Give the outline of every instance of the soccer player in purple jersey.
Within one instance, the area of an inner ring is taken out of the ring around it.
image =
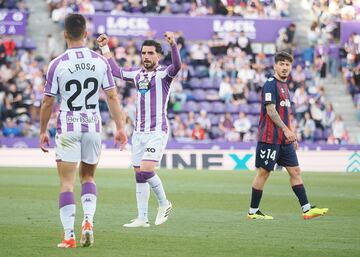
[[[68,48],[63,54],[56,58],[49,64],[40,115],[40,147],[44,152],[48,152],[49,138],[47,131],[47,127],[52,111],[56,95],[60,95],[61,99],[60,109],[58,116],[55,152],[58,172],[60,179],[60,190],[59,201],[60,217],[64,230],[64,237],[58,248],[76,248],[74,229],[75,213],[76,209],[74,195],[74,185],[76,177],[77,165],[80,161],[79,173],[81,185],[81,200],[84,213],[80,243],[84,247],[90,246],[94,243],[93,228],[93,219],[96,208],[96,186],[94,178],[95,170],[101,153],[101,118],[99,110],[99,96],[100,86],[106,93],[108,105],[117,128],[115,136],[115,143],[121,142],[120,150],[124,149],[127,139],[123,127],[124,122],[116,89],[109,64],[104,57],[87,48],[85,42],[87,35],[85,18],[79,14],[71,14],[66,17],[64,35]]]
[[[296,153],[298,145],[295,133],[292,131],[290,118],[291,110],[291,102],[287,83],[287,79],[291,71],[293,57],[289,54],[285,52],[279,52],[275,54],[275,62],[274,67],[275,75],[269,78],[265,83],[262,90],[261,103],[261,110],[258,135],[258,142],[256,152],[256,160],[257,174],[252,185],[252,194],[250,207],[247,217],[250,219],[273,219],[273,217],[262,213],[259,209],[259,206],[265,184],[276,163],[286,168],[290,178],[290,183],[294,192],[298,199],[302,209],[304,219],[309,219],[326,214],[328,208],[317,208],[309,203],[304,186]]]
[[[172,208],[171,202],[167,200],[165,192],[161,181],[159,177],[154,171],[161,159],[168,139],[167,105],[170,91],[170,85],[173,79],[177,74],[181,67],[180,57],[173,32],[166,32],[164,37],[171,47],[172,64],[168,66],[163,66],[159,65],[160,56],[162,52],[161,44],[153,40],[145,40],[142,45],[141,49],[142,67],[127,69],[121,68],[117,65],[108,48],[108,37],[102,34],[97,40],[103,54],[109,61],[114,76],[127,81],[132,81],[135,85],[137,89],[137,109],[135,125],[135,129],[132,139],[132,163],[134,168],[136,180],[136,196],[138,212],[138,216],[128,224],[123,227],[149,227],[148,216],[148,203],[150,192],[149,185],[151,186],[158,200],[159,206],[155,222],[155,225],[160,225],[166,221]]]

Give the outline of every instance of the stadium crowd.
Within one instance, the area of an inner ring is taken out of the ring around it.
[[[238,16],[246,18],[277,17],[284,17],[288,16],[288,4],[289,0],[262,1],[258,0],[176,0],[112,0],[105,1],[85,0],[81,1],[75,0],[48,0],[49,14],[52,19],[57,22],[62,22],[67,13],[74,12],[79,12],[85,14],[92,14],[96,12],[107,12],[113,14],[140,13],[165,14],[183,14],[192,16],[219,15]]]
[[[228,141],[255,141],[256,137],[259,115],[259,95],[263,84],[271,73],[272,55],[268,56],[261,52],[256,54],[252,52],[249,41],[244,34],[234,38],[231,42],[216,37],[206,42],[202,41],[188,42],[179,34],[178,41],[183,62],[183,66],[177,78],[173,83],[171,97],[169,104],[169,116],[171,120],[172,136],[179,140],[185,140],[224,139]],[[3,136],[23,136],[34,137],[38,132],[38,120],[47,63],[44,59],[34,56],[31,50],[17,49],[9,37],[0,42],[1,57],[1,112],[2,130]],[[341,117],[336,118],[331,104],[326,101],[321,80],[317,78],[319,72],[313,64],[303,65],[301,56],[295,60],[295,67],[291,75],[289,86],[293,95],[294,109],[293,126],[302,140],[309,141],[347,142],[346,135]],[[110,47],[120,65],[128,67],[139,65],[141,60],[138,53],[141,41],[111,38]],[[135,116],[136,89],[122,81],[117,81],[119,92],[127,114],[126,128],[130,136],[133,129],[133,123]],[[114,133],[115,127],[109,116],[104,96],[102,96],[99,105],[104,125],[104,138],[108,138]],[[56,108],[50,122],[50,134],[54,136],[56,129]],[[89,43],[89,47],[98,50],[93,38]],[[168,63],[170,56],[166,54],[163,62]]]
[[[259,105],[261,88],[272,71],[273,55],[262,51],[254,51],[250,40],[242,31],[239,35],[230,32],[225,38],[215,33],[210,41],[196,41],[188,42],[179,31],[177,39],[183,64],[180,73],[173,82],[169,106],[169,115],[171,126],[171,136],[178,141],[203,140],[218,140],[251,142],[256,140],[260,109]],[[332,31],[325,31],[318,22],[314,22],[309,31],[309,48],[298,53],[294,39],[296,28],[293,24],[279,31],[279,36],[276,42],[276,50],[285,50],[293,52],[295,57],[294,68],[289,79],[289,85],[293,101],[292,125],[300,141],[326,143],[346,143],[350,140],[341,117],[335,114],[332,105],[326,100],[324,80],[328,75],[337,76],[339,63],[333,61],[340,53],[334,42]],[[11,37],[0,38],[0,107],[1,133],[7,137],[25,136],[34,137],[39,133],[39,113],[48,60],[33,54],[32,50],[17,45]],[[120,66],[130,67],[140,65],[139,49],[142,41],[135,39],[124,39],[112,37],[109,46]],[[132,133],[135,114],[136,90],[128,83],[117,80],[120,96],[126,112],[126,129],[129,137]],[[52,13],[65,5],[81,12],[96,10],[96,1],[48,1],[49,9]],[[99,106],[103,122],[103,138],[110,138],[115,131],[115,125],[109,115],[103,94]],[[54,136],[56,131],[56,112],[60,106],[56,105],[50,123],[49,135]],[[245,4],[245,8],[253,8],[254,3],[266,5],[266,1],[226,1],[235,4]],[[133,6],[140,1],[119,1],[113,3],[117,10],[117,4]],[[88,41],[89,48],[99,51],[93,36]],[[164,64],[168,64],[171,58],[165,44]],[[211,1],[194,1],[197,5],[214,3]],[[49,35],[50,48],[55,43]],[[342,65],[344,74],[349,65]],[[348,83],[359,80],[346,78]],[[178,4],[183,1],[169,1],[169,3]],[[359,73],[359,64],[353,68]],[[354,94],[354,99],[359,99],[358,94]],[[160,6],[162,1],[155,2]],[[86,8],[82,5],[93,6]],[[345,51],[351,48],[345,47]],[[278,1],[268,1],[274,3]]]

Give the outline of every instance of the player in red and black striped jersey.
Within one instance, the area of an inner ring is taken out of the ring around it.
[[[290,183],[294,192],[298,198],[302,209],[304,219],[308,219],[323,215],[327,212],[328,208],[316,208],[309,203],[303,183],[296,152],[298,146],[296,136],[292,130],[290,117],[291,111],[291,102],[287,83],[287,79],[291,71],[293,57],[289,54],[285,52],[279,52],[275,54],[274,75],[268,79],[263,87],[261,98],[261,110],[258,134],[258,142],[256,150],[256,166],[258,170],[252,185],[252,195],[248,218],[253,219],[273,219],[273,217],[260,212],[259,206],[264,186],[268,178],[276,163],[281,166],[285,167],[290,176]]]

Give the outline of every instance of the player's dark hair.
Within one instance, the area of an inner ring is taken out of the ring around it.
[[[277,63],[281,61],[289,61],[291,64],[293,61],[293,56],[290,54],[284,51],[281,51],[276,53],[274,59],[275,59],[275,63]]]
[[[141,47],[141,51],[143,47],[146,46],[153,46],[155,47],[155,51],[159,54],[163,54],[163,52],[162,47],[160,43],[154,40],[145,40],[142,45]]]
[[[80,14],[68,14],[65,19],[65,23],[64,27],[70,40],[77,40],[81,39],[84,34],[86,30],[86,21],[84,17]]]

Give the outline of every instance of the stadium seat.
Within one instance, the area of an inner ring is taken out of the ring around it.
[[[250,106],[247,104],[242,104],[238,106],[238,110],[239,112],[243,112],[247,114],[250,112]]]
[[[215,113],[220,114],[224,113],[225,109],[225,105],[221,102],[214,102],[213,105],[212,112]]]
[[[189,101],[185,103],[183,107],[183,111],[187,112],[194,111],[192,112],[197,112],[199,111],[199,107],[198,103],[197,103],[193,101]]]
[[[208,77],[204,77],[206,78],[202,78],[201,81],[201,87],[205,89],[212,89],[213,87],[213,85],[211,81]]]
[[[250,105],[250,109],[249,113],[255,115],[259,115],[260,113],[260,107],[261,105],[257,103],[252,104]]]
[[[23,48],[31,50],[36,49],[36,44],[34,40],[28,37],[24,38],[24,39],[22,43],[22,48]]]
[[[314,139],[315,141],[322,140],[323,138],[323,131],[320,129],[316,129],[314,132]]]
[[[193,89],[200,88],[201,86],[201,80],[198,78],[191,78],[189,82],[190,87]]]
[[[207,112],[211,112],[212,108],[212,104],[207,101],[202,101],[204,102],[200,102],[199,107],[200,110],[205,110]]]
[[[194,98],[194,100],[198,101],[202,101],[206,99],[206,95],[204,90],[200,89],[195,89],[192,93],[192,94]]]
[[[103,6],[103,10],[104,12],[108,12],[112,11],[115,7],[115,4],[111,1],[104,1]]]
[[[100,12],[103,11],[103,3],[100,1],[92,1],[92,3],[94,7],[96,12]]]
[[[229,112],[233,114],[234,113],[238,113],[239,111],[239,110],[238,106],[230,103],[226,104],[225,105],[225,112]]]
[[[260,99],[258,95],[255,91],[250,91],[248,96],[247,99],[248,103],[256,103],[260,102]]]

